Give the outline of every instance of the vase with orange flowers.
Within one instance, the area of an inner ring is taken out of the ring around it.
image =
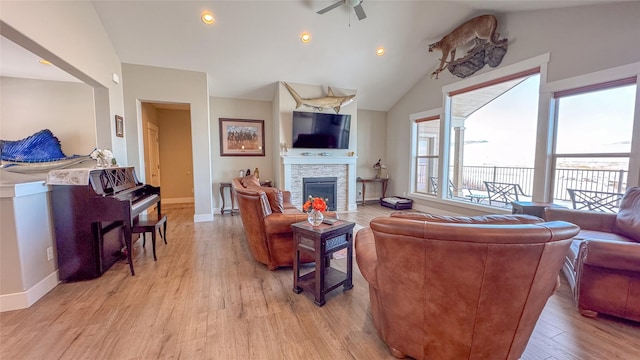
[[[326,202],[323,198],[309,196],[307,200],[303,205],[303,210],[308,213],[308,222],[313,226],[319,226],[322,222],[324,218],[323,212],[327,210]]]

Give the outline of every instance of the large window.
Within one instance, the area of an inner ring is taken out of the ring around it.
[[[626,190],[630,160],[637,86],[635,77],[554,93],[556,108],[556,130],[554,160],[554,200],[570,201],[576,191],[581,191],[582,201],[586,197],[602,198],[608,193],[622,193]]]
[[[626,188],[640,184],[640,103],[637,66],[623,66],[579,76],[548,82],[546,68],[549,58],[547,54],[443,87],[445,110],[413,114],[412,152],[413,156],[411,189],[414,194],[454,200],[461,206],[480,205],[509,209],[514,198],[503,197],[497,202],[490,191],[502,191],[499,184],[507,184],[517,193],[520,201],[552,202],[569,207],[584,209],[596,204],[593,210],[617,211],[616,206]]]
[[[440,119],[440,115],[435,115],[415,120],[415,142],[415,162],[414,167],[416,175],[414,178],[414,188],[416,193],[427,194],[436,194],[438,171],[438,158]]]
[[[540,78],[538,68],[451,93],[451,112],[449,158],[449,179],[452,190],[448,195],[452,198],[470,199],[469,194],[487,194],[487,183],[514,184],[509,188],[518,189],[518,199],[524,199],[531,195],[533,182],[536,142]],[[472,198],[487,205],[509,207],[511,198],[490,199]]]

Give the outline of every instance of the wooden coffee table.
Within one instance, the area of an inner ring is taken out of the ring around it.
[[[293,224],[292,227],[295,245],[295,253],[293,266],[294,278],[293,291],[298,294],[305,289],[314,293],[315,299],[314,303],[318,306],[323,306],[325,302],[325,295],[331,291],[342,285],[346,291],[352,288],[353,238],[352,233],[355,223],[339,220],[334,225],[323,224],[313,227],[306,221]],[[330,266],[330,258],[332,253],[347,248],[347,273],[343,272]],[[300,276],[300,253],[309,254],[315,258],[315,270]]]

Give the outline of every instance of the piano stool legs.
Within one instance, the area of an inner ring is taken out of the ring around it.
[[[152,233],[152,246],[154,261],[157,261],[156,252],[156,230],[160,233],[161,238],[163,238],[165,244],[167,244],[166,236],[167,220],[166,215],[162,214],[158,215],[154,214],[147,215],[140,215],[136,221],[135,219],[132,229],[132,233],[142,233],[143,237],[143,248],[145,245],[146,239],[145,235],[147,231]]]

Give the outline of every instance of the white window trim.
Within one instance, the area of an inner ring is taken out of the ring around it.
[[[449,179],[449,161],[451,114],[450,108],[451,104],[451,97],[447,94],[466,88],[482,84],[487,82],[538,67],[540,68],[540,77],[539,106],[536,136],[538,140],[536,144],[534,168],[547,168],[551,167],[550,154],[552,143],[552,138],[549,133],[550,123],[550,94],[545,94],[542,90],[546,84],[548,64],[550,60],[550,53],[546,53],[512,64],[460,81],[442,87],[442,89],[445,112],[441,118],[441,124],[440,159],[443,165],[439,167],[439,179]],[[548,182],[544,179],[546,175],[538,171],[534,177],[532,201],[544,201],[544,194],[548,192]]]
[[[600,71],[589,73],[547,83],[541,85],[541,92],[549,92],[551,93],[602,83],[616,79],[621,79],[636,76],[640,76],[640,62],[633,63]]]
[[[485,73],[444,86],[443,86],[442,91],[445,98],[448,93],[476,85],[491,81],[495,79],[507,76],[537,67],[540,67],[541,81],[542,85],[544,79],[546,82],[546,66],[550,59],[550,54],[546,53],[529,59],[489,71]]]
[[[417,141],[416,137],[417,127],[417,123],[414,121],[421,119],[435,116],[439,116],[442,121],[443,113],[442,107],[435,109],[424,111],[418,113],[410,114],[409,118],[411,129],[411,137],[410,146],[411,162],[410,173],[408,187],[409,191],[411,195],[418,195],[422,196],[422,194],[417,194],[415,186],[415,178],[417,171],[415,163],[415,159],[417,155]],[[438,151],[442,151],[439,148]]]
[[[552,93],[602,83],[613,80],[627,78],[636,76],[636,98],[632,134],[640,134],[640,62],[635,63],[629,64],[577,76],[548,83],[541,85],[541,98],[543,93],[550,98],[549,113],[550,119],[547,121],[554,121],[553,132],[550,136],[555,136],[555,115],[557,104],[557,100],[552,98]],[[640,156],[633,156],[633,154],[640,154],[640,136],[632,136],[627,183],[628,187],[640,185]],[[554,155],[550,146],[548,153],[552,156]]]
[[[411,114],[412,129],[410,151],[412,162],[415,158],[415,135],[414,120],[421,118],[440,114],[441,125],[439,154],[441,163],[438,176],[442,178],[448,178],[448,166],[442,166],[449,163],[450,131],[450,109],[451,99],[448,94],[454,91],[486,82],[515,73],[536,67],[540,67],[540,82],[537,138],[539,139],[536,149],[534,168],[546,170],[536,173],[534,180],[533,201],[548,201],[545,194],[551,195],[548,175],[552,166],[551,157],[553,150],[556,104],[552,97],[554,92],[575,88],[627,77],[637,76],[637,86],[633,134],[640,134],[640,62],[624,65],[617,67],[547,83],[547,71],[550,58],[550,52],[529,59],[480,74],[469,79],[465,79],[442,87],[443,99],[443,108]],[[489,209],[493,212],[503,212],[498,209],[480,204],[463,203],[453,200],[415,193],[414,183],[415,165],[412,164],[408,187],[412,197],[444,204],[449,204],[475,210],[480,208]],[[640,156],[630,160],[629,172],[627,180],[628,186],[635,186],[640,185]],[[632,141],[631,154],[640,153],[640,136],[636,136]]]

